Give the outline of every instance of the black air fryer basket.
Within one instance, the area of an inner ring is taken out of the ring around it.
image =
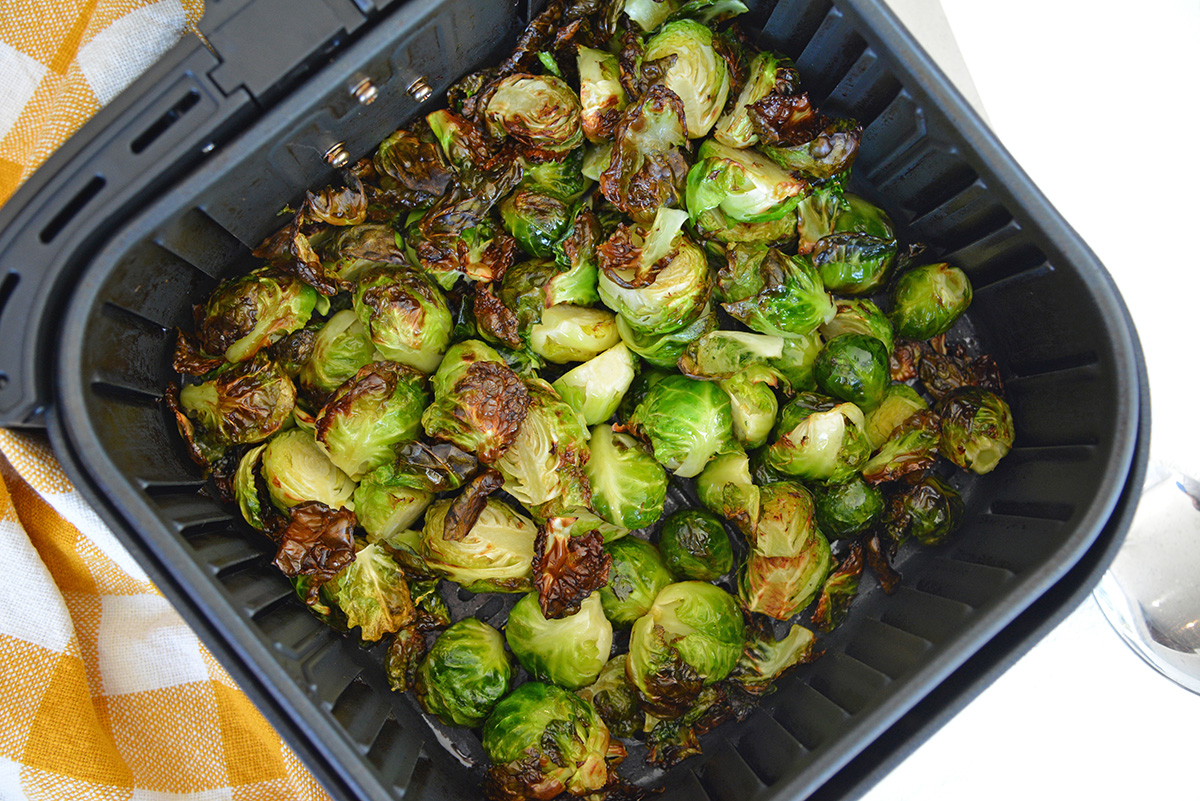
[[[365,649],[314,619],[269,561],[268,541],[253,536],[201,490],[204,482],[181,448],[159,396],[169,380],[174,331],[219,279],[250,266],[249,250],[280,223],[274,212],[336,178],[325,156],[338,148],[357,159],[394,129],[432,108],[451,81],[506,54],[531,11],[494,0],[210,0],[202,26],[211,49],[190,38],[172,51],[69,141],[0,212],[0,424],[47,427],[66,470],[162,589],[336,799],[460,799],[479,795],[478,739],[428,722],[410,697],[387,691],[379,648]],[[961,331],[1000,362],[1017,425],[1017,445],[996,471],[965,486],[966,523],[950,546],[902,551],[903,587],[891,598],[866,584],[846,623],[823,642],[825,657],[785,679],[754,716],[706,735],[703,754],[664,774],[638,773],[645,782],[667,786],[666,799],[843,798],[860,794],[1070,611],[1106,567],[1129,523],[1144,474],[1149,425],[1145,375],[1133,326],[1107,274],[880,0],[766,0],[754,3],[742,26],[764,45],[794,57],[810,95],[825,111],[856,118],[866,126],[853,187],[893,216],[903,241],[929,243],[929,257],[952,261],[970,274],[976,296]],[[366,80],[379,91],[375,103],[359,102]],[[422,80],[434,95],[422,105]]]

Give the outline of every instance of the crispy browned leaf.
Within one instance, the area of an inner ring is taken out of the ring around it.
[[[907,381],[917,376],[919,363],[921,358],[922,343],[916,340],[897,339],[889,360],[890,376],[893,381]]]
[[[651,222],[660,207],[676,205],[681,198],[689,166],[683,154],[688,145],[685,113],[681,99],[663,84],[653,84],[637,103],[627,108],[616,128],[610,164],[600,177],[600,190],[608,201],[640,222]]]
[[[443,159],[441,150],[435,142],[423,141],[416,133],[406,130],[400,130],[390,136],[380,145],[373,162],[375,169],[384,179],[385,188],[398,195],[413,207],[426,204],[445,192],[453,178],[453,174]]]
[[[196,464],[207,469],[210,465],[204,451],[196,441],[196,433],[194,424],[184,413],[179,404],[179,386],[175,384],[169,384],[164,391],[163,400],[175,420],[181,438],[184,442],[189,456]]]
[[[414,625],[397,631],[389,643],[385,660],[385,670],[390,688],[396,692],[406,692],[414,685],[417,668],[426,652],[425,636]]]
[[[810,102],[807,94],[793,95],[770,94],[746,108],[752,125],[762,141],[771,144],[786,146],[798,145],[811,141],[825,123]]]
[[[538,529],[533,565],[535,586],[538,592],[541,611],[546,619],[557,619],[578,612],[582,601],[593,591],[607,585],[612,563],[611,557],[603,551],[603,537],[598,530],[576,537],[563,530],[565,524],[573,523],[575,518],[551,518]]]
[[[472,363],[463,377],[452,390],[458,401],[458,408],[476,430],[488,431],[488,444],[482,446],[477,455],[481,462],[490,464],[498,460],[514,441],[527,415],[530,402],[529,392],[522,380],[506,365],[488,361]]]
[[[532,69],[538,60],[537,52],[545,49],[557,32],[564,8],[562,0],[552,0],[529,24],[519,37],[513,51],[498,67],[499,75],[503,76]]]
[[[336,226],[356,225],[365,221],[367,210],[367,198],[363,183],[356,175],[350,174],[346,186],[339,188],[328,186],[316,193],[308,192],[301,213],[307,222],[321,222]]]
[[[812,624],[822,631],[829,632],[844,620],[857,591],[865,563],[863,546],[856,541],[850,545],[849,551],[841,563],[827,578],[820,594],[815,610],[812,615]]]
[[[333,510],[319,501],[309,501],[290,508],[288,524],[276,533],[278,549],[273,563],[287,576],[293,578],[301,575],[312,576],[314,580],[310,588],[310,595],[315,595],[321,584],[331,578],[353,561],[355,557],[353,531],[357,521],[354,513],[346,509]]]
[[[484,508],[489,495],[501,488],[504,482],[502,475],[493,468],[487,468],[474,478],[451,503],[444,518],[442,539],[449,541],[460,541],[470,532]]]
[[[521,348],[523,343],[518,330],[518,321],[516,315],[495,296],[491,282],[476,284],[475,292],[474,311],[476,323],[480,330],[489,334],[510,347]]]
[[[337,294],[339,290],[337,283],[326,275],[319,257],[312,246],[302,220],[303,208],[292,221],[267,238],[253,251],[252,256],[268,260],[275,268],[292,275],[311,286],[323,295],[330,296]]]
[[[405,475],[428,492],[439,492],[456,489],[478,469],[479,462],[476,457],[447,442],[428,444],[417,439],[398,448],[394,469],[396,473]]]
[[[900,584],[902,577],[891,564],[891,560],[895,553],[896,546],[890,539],[886,539],[877,534],[872,534],[863,539],[867,562],[876,576],[884,592],[889,595],[893,594]]]
[[[180,329],[177,333],[176,346],[173,355],[172,367],[175,371],[185,375],[202,376],[216,369],[225,363],[224,356],[211,356],[204,353],[199,341],[195,336]]]
[[[1003,382],[998,366],[990,355],[984,354],[974,358],[969,357],[963,345],[946,345],[943,334],[926,343],[921,343],[921,353],[918,371],[923,387],[936,401],[955,389],[967,386],[978,386],[1002,396],[1004,391]]]

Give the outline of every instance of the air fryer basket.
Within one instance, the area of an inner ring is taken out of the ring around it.
[[[967,520],[952,545],[902,553],[903,588],[887,598],[868,580],[846,623],[824,642],[826,656],[783,681],[760,711],[741,724],[722,726],[704,739],[705,755],[646,779],[669,787],[669,798],[787,798],[808,796],[877,739],[1082,562],[1110,549],[1128,521],[1125,514],[1108,524],[1131,474],[1141,470],[1139,351],[1122,304],[1104,270],[878,0],[783,0],[753,4],[747,25],[765,45],[794,57],[809,92],[824,110],[855,117],[867,127],[855,171],[856,190],[889,211],[906,242],[928,242],[930,256],[950,260],[969,273],[976,300],[959,335],[972,337],[1001,364],[1017,425],[1017,445],[994,473],[966,484]],[[454,79],[506,51],[520,24],[506,0],[413,0],[388,14],[143,210],[81,238],[68,302],[47,308],[54,347],[52,408],[47,417],[56,450],[76,480],[156,580],[336,797],[433,799],[475,797],[480,774],[478,741],[425,720],[411,698],[387,691],[379,648],[364,649],[313,618],[269,562],[267,541],[249,536],[224,507],[200,492],[204,483],[180,447],[159,398],[169,380],[174,327],[188,324],[191,306],[224,277],[248,266],[250,249],[279,222],[273,213],[334,176],[320,156],[339,138],[355,158],[423,109],[403,91],[420,74],[438,94]],[[346,88],[365,74],[380,88],[380,102],[361,108],[348,101]]]

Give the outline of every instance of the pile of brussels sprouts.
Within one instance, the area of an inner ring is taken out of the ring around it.
[[[727,20],[746,9],[735,0],[584,0],[550,3],[502,64],[471,74],[451,88],[446,107],[387,137],[374,154],[345,170],[342,185],[310,193],[288,223],[255,251],[264,266],[221,283],[195,311],[194,331],[180,332],[173,364],[186,379],[166,395],[188,450],[249,525],[275,540],[277,564],[316,615],[367,642],[386,641],[389,680],[447,724],[479,728],[490,763],[485,792],[506,799],[635,792],[615,773],[630,737],[646,742],[649,760],[664,767],[699,751],[698,735],[748,711],[782,673],[818,654],[813,629],[829,631],[843,619],[868,564],[889,593],[899,579],[891,561],[901,543],[943,544],[959,524],[965,505],[946,477],[957,468],[985,474],[1008,452],[1015,432],[996,366],[943,337],[972,301],[964,272],[901,249],[886,213],[846,189],[862,128],[814,109],[786,58],[753,50]],[[473,617],[454,621],[443,595],[447,581],[470,593],[516,594],[502,632]],[[700,503],[664,516],[671,484]]]

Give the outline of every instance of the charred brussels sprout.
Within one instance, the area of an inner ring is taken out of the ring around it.
[[[561,79],[548,75],[535,76],[526,74],[517,74],[501,79],[495,86],[483,111],[490,133],[497,138],[511,137],[534,153],[563,154],[578,147],[583,141],[579,96]]]
[[[622,654],[609,660],[594,683],[576,691],[576,695],[593,705],[613,735],[627,738],[634,737],[643,729],[645,720],[632,688],[629,684],[625,674],[626,656]]]
[[[604,546],[612,561],[608,584],[598,592],[605,616],[617,627],[626,628],[649,611],[659,591],[675,580],[663,560],[657,548],[652,544],[636,537],[626,537]]]
[[[790,618],[808,606],[821,588],[832,562],[829,543],[817,526],[812,496],[803,486],[792,482],[768,483],[761,488],[759,517],[749,537],[751,552],[738,578],[738,593],[746,609],[782,620]]]
[[[202,306],[195,309],[196,337],[205,353],[223,356],[230,362],[243,362],[254,357],[258,351],[306,325],[317,303],[318,291],[299,280],[274,268],[267,267],[222,283]]]
[[[725,61],[715,48],[713,31],[694,20],[679,20],[665,25],[647,41],[643,55],[643,64],[672,58],[660,80],[669,89],[682,100],[688,138],[695,139],[705,136],[713,126],[725,105],[730,86],[730,75]]]
[[[776,640],[768,629],[759,630],[747,637],[746,647],[731,677],[741,688],[753,695],[758,695],[772,691],[773,682],[794,667],[811,661],[821,654],[815,647],[816,641],[813,633],[799,624],[793,624],[783,639]]]
[[[665,470],[638,442],[628,435],[613,432],[612,426],[599,425],[592,429],[589,447],[591,456],[584,468],[592,490],[592,506],[600,516],[609,522],[627,529],[643,528],[657,521],[662,513],[666,495],[667,481]]]
[[[260,442],[281,429],[292,413],[295,403],[295,387],[285,372],[263,355],[238,365],[203,383],[186,385],[179,391],[178,404],[180,409],[193,424],[181,425],[181,432],[197,451],[209,461],[224,452],[226,446]]]
[[[581,45],[577,50],[577,63],[580,79],[580,101],[582,109],[582,126],[585,137],[592,142],[610,140],[628,100],[620,81],[620,70],[617,58],[610,53]]]
[[[843,334],[827,341],[822,351],[818,354],[814,367],[814,375],[818,388],[829,395],[855,404],[861,409],[870,409],[878,405],[890,380],[887,349],[877,337],[863,334]]]
[[[852,165],[857,155],[862,134],[862,127],[852,120],[840,119],[834,121],[808,141],[800,144],[790,145],[759,143],[759,150],[786,170],[800,173],[814,180],[824,180],[843,172]]]
[[[311,355],[299,371],[298,380],[302,387],[321,396],[332,392],[357,373],[359,369],[374,361],[375,349],[362,324],[353,310],[343,309],[332,316],[316,334]]]
[[[554,246],[565,236],[572,221],[572,210],[569,203],[554,193],[531,188],[519,188],[497,204],[505,227],[526,253],[539,258],[551,258],[554,254]]]
[[[860,409],[852,403],[841,403],[809,393],[800,393],[781,412],[778,427],[779,437],[766,451],[765,466],[786,474],[821,483],[842,483],[852,477],[869,458],[871,447],[863,432],[864,418]]]
[[[773,360],[771,364],[787,383],[790,391],[811,391],[817,389],[813,371],[817,357],[823,347],[823,340],[816,331],[807,335],[798,337],[792,336],[784,338],[781,356],[777,359]]]
[[[417,670],[415,693],[424,710],[435,715],[448,724],[475,727],[483,723],[499,700],[508,693],[513,677],[511,658],[505,650],[503,637],[491,626],[474,618],[467,618],[454,624],[440,634]]]
[[[575,361],[587,361],[619,343],[620,337],[616,327],[615,315],[607,310],[561,304],[544,309],[540,321],[532,326],[529,335],[529,345],[534,352],[551,362],[560,364]]]
[[[918,340],[928,339],[948,331],[972,302],[971,282],[961,270],[945,263],[939,263],[914,268],[899,276],[890,293],[891,308],[889,314],[897,335]]]
[[[609,658],[612,641],[612,625],[604,615],[599,593],[592,593],[583,601],[578,612],[559,619],[548,619],[543,616],[536,593],[530,593],[517,602],[510,612],[505,631],[507,642],[520,663],[538,681],[549,681],[568,689],[577,689],[593,682]]]
[[[844,620],[857,593],[864,567],[864,549],[860,543],[853,543],[844,559],[829,576],[826,580],[812,615],[812,623],[823,631],[829,632]]]
[[[428,403],[428,396],[423,387],[424,377],[414,369],[386,362],[376,362],[364,367],[336,391],[317,418],[316,437],[329,455],[331,461],[355,480],[393,459],[395,447],[415,439],[421,433],[420,412]]]
[[[492,763],[486,782],[489,796],[501,798],[553,798],[565,792],[581,797],[601,790],[611,781],[610,773],[626,754],[620,741],[611,740],[608,729],[593,706],[575,694],[552,685],[532,681],[521,685],[496,705],[483,726],[482,745]]]
[[[332,462],[310,433],[301,429],[292,429],[271,438],[262,454],[261,468],[271,499],[278,508],[285,511],[290,508],[309,501],[317,501],[332,509],[341,508],[349,502],[355,489],[355,483]]]
[[[688,144],[684,105],[678,96],[661,84],[649,88],[643,97],[626,111],[617,125],[613,144],[609,151],[609,158],[599,175],[600,189],[605,198],[617,208],[645,225],[651,223],[660,208],[676,205],[683,195],[688,166],[684,153]],[[599,160],[602,154],[596,153],[593,158]]]
[[[589,426],[608,420],[616,411],[636,375],[636,359],[624,344],[619,341],[616,345],[566,373],[554,382],[552,386],[567,403],[578,412]]]
[[[411,624],[416,616],[404,572],[384,547],[377,545],[368,545],[355,553],[355,560],[322,586],[322,592],[334,602],[345,615],[348,628],[360,627],[363,641],[374,642]]]
[[[758,518],[760,499],[760,490],[751,477],[748,457],[740,450],[719,455],[709,462],[697,478],[695,486],[701,503],[710,511],[733,522],[744,532],[752,530]]]
[[[880,403],[865,416],[865,432],[871,444],[872,450],[876,450],[888,440],[896,428],[916,412],[928,408],[928,404],[913,388],[905,384],[897,383],[890,385],[885,389]]]
[[[650,442],[656,460],[680,477],[689,478],[698,475],[712,456],[730,447],[733,441],[732,418],[728,396],[716,384],[691,379],[678,375],[668,375],[651,387],[628,420],[629,429]]]
[[[573,408],[562,400],[549,384],[539,379],[527,380],[529,403],[527,414],[509,449],[494,463],[504,478],[504,490],[529,508],[556,500],[566,508],[587,505],[591,494],[582,468],[588,458],[588,431]]]
[[[437,367],[450,340],[453,323],[446,301],[439,289],[421,273],[401,268],[377,268],[364,275],[357,285],[353,295],[354,310],[376,348],[387,359],[413,367],[425,373],[430,373]]]
[[[859,295],[871,293],[882,286],[886,281],[897,254],[897,243],[893,240],[884,240],[860,234],[834,234],[819,241],[810,254],[825,286],[831,291],[848,295]]]
[[[260,494],[257,477],[260,470],[261,455],[267,445],[262,444],[248,450],[239,461],[233,480],[234,497],[245,521],[257,530],[264,531],[268,528],[267,517],[270,513],[270,509],[264,509],[263,504],[269,500]]]
[[[807,192],[806,184],[751,150],[738,150],[708,139],[698,150],[699,159],[689,172],[687,181],[686,204],[693,224],[704,212],[718,209],[723,217],[734,222],[758,223],[779,219],[795,207],[801,196]]]
[[[911,537],[927,547],[945,543],[960,525],[965,509],[963,501],[959,493],[942,479],[933,474],[912,485],[901,485],[899,491],[888,498],[883,521],[884,527],[893,541],[900,543]]]
[[[851,207],[839,180],[835,179],[813,185],[811,193],[800,201],[797,207],[797,216],[798,252],[803,255],[811,253],[819,241],[834,232],[837,219]]]
[[[740,246],[730,248],[728,264],[718,273],[718,286],[725,310],[753,330],[761,333],[786,337],[808,335],[834,317],[836,310],[815,269],[806,257],[791,257],[775,249],[758,246]]]
[[[866,481],[873,484],[897,480],[912,473],[921,473],[932,467],[935,462],[940,439],[938,415],[926,410],[922,410],[915,413],[893,431],[890,437],[863,467],[862,474]]]
[[[461,585],[472,592],[524,592],[530,589],[537,526],[499,500],[487,498],[484,507],[467,533],[459,539],[448,539],[445,523],[451,504],[450,500],[437,501],[427,510],[418,552],[430,570]]]
[[[859,477],[855,477],[844,483],[814,488],[812,493],[814,497],[817,519],[823,532],[835,539],[851,537],[867,530],[880,518],[884,507],[882,492]]]
[[[1005,400],[995,393],[979,387],[962,387],[947,394],[938,402],[937,411],[941,419],[940,453],[958,466],[981,475],[991,472],[1012,447],[1015,431],[1011,410]]]
[[[717,316],[711,305],[707,305],[697,319],[691,324],[670,333],[658,335],[644,334],[630,326],[622,316],[618,315],[617,324],[619,334],[628,348],[649,364],[662,368],[674,368],[689,344],[699,337],[716,329],[718,324]]]
[[[784,59],[773,53],[760,51],[749,63],[747,76],[731,109],[723,114],[717,122],[713,135],[716,141],[733,148],[745,148],[756,144],[759,139],[747,109],[768,95],[777,92],[785,93],[791,90],[798,81],[794,68]]]
[[[675,513],[664,521],[659,537],[659,546],[663,559],[673,575],[682,580],[713,581],[728,572],[733,567],[733,554],[728,534],[718,518],[712,514],[701,510],[691,509]]]
[[[891,323],[880,309],[869,299],[838,299],[836,303],[836,314],[834,318],[820,327],[820,332],[828,341],[844,334],[861,334],[875,337],[883,343],[889,355],[893,350],[894,340]]]

